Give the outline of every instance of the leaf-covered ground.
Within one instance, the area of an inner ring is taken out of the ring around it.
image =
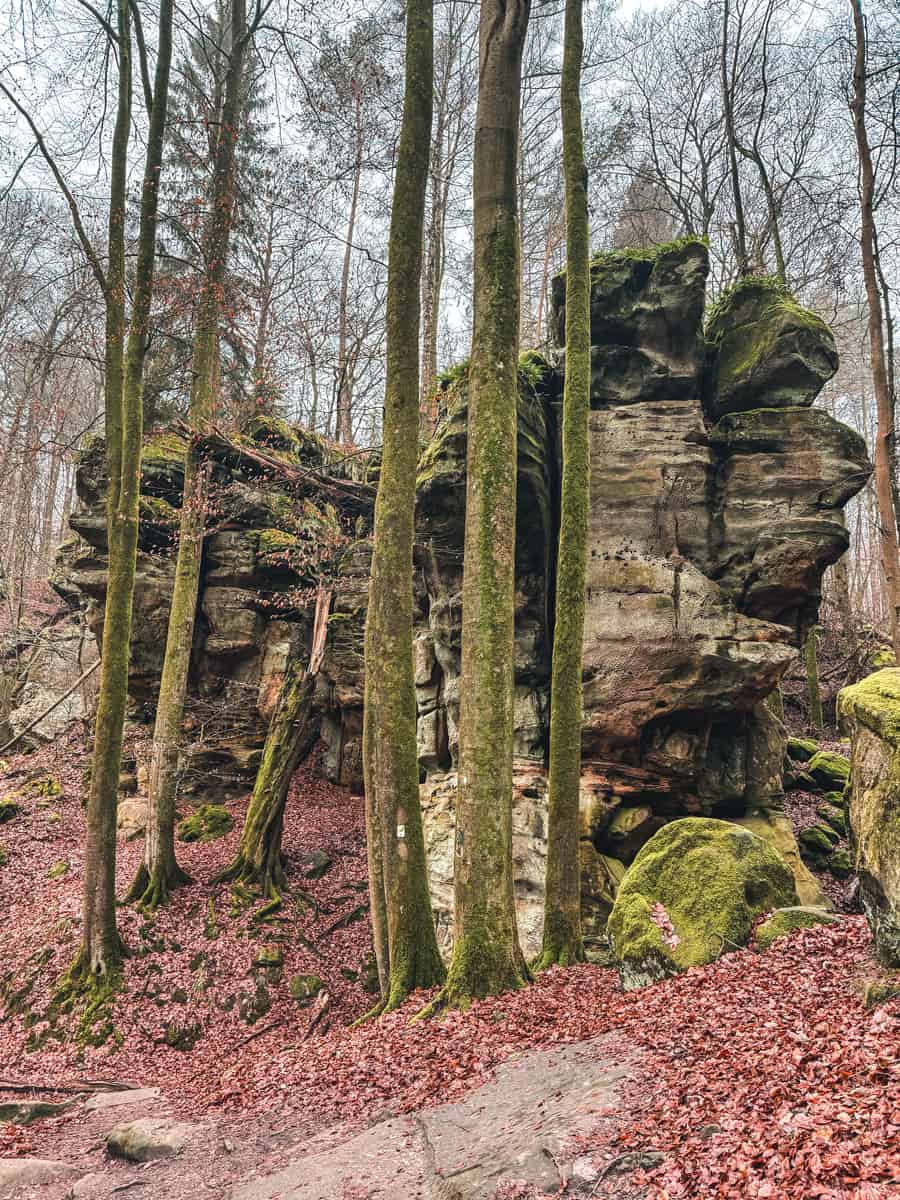
[[[530,988],[480,1003],[442,1021],[408,1023],[420,1000],[375,1024],[347,1027],[372,1002],[356,978],[371,952],[365,918],[332,928],[364,903],[365,862],[361,802],[301,771],[295,781],[284,834],[291,878],[318,906],[292,899],[277,921],[260,930],[246,909],[232,909],[228,891],[209,882],[234,849],[244,805],[234,803],[235,831],[223,840],[180,848],[182,859],[196,881],[151,923],[123,908],[122,929],[131,948],[122,996],[108,1014],[113,1036],[101,1047],[78,1046],[65,1026],[50,1029],[19,1012],[0,1022],[0,1076],[47,1087],[96,1077],[159,1085],[179,1110],[228,1122],[279,1121],[310,1129],[336,1122],[367,1123],[386,1113],[411,1111],[455,1098],[485,1080],[499,1063],[526,1051],[604,1035],[604,1053],[618,1045],[632,1072],[625,1107],[606,1117],[578,1148],[604,1167],[631,1151],[662,1153],[661,1166],[629,1177],[652,1200],[764,1197],[887,1200],[900,1194],[900,1000],[866,1012],[861,1001],[862,982],[877,973],[864,920],[851,915],[838,926],[799,931],[764,954],[736,951],[708,967],[636,993],[621,994],[614,970],[588,965],[545,973]],[[0,828],[7,861],[0,871],[4,950],[2,972],[9,992],[33,978],[23,1012],[40,1012],[76,947],[83,837],[82,756],[74,743],[9,762],[0,793],[19,792],[26,778],[52,772],[64,786],[61,797],[25,796],[22,814]],[[331,1028],[308,1035],[312,1012],[291,998],[287,980],[298,971],[318,974],[332,995]],[[7,1133],[5,1152],[53,1155],[70,1130],[59,1118]],[[328,853],[334,865],[319,881],[302,879],[305,852]],[[262,948],[279,941],[285,957],[280,979],[255,964]],[[140,844],[121,846],[119,881],[123,890],[139,860]],[[172,1024],[196,1037],[193,1050],[178,1050],[165,1041]],[[245,1018],[262,981],[271,1006],[250,1025]],[[596,1196],[622,1195],[620,1178],[612,1170],[598,1184]],[[51,868],[64,860],[69,870],[50,879]]]

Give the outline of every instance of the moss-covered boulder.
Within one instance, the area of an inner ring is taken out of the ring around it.
[[[786,745],[786,755],[793,762],[805,763],[817,753],[819,749],[818,743],[812,739],[796,737],[788,737]]]
[[[830,826],[823,824],[816,824],[801,830],[798,836],[800,851],[805,861],[818,870],[825,869],[827,862],[839,839],[837,834]]]
[[[798,897],[802,906],[825,908],[831,907],[830,902],[822,889],[821,884],[802,859],[793,827],[789,818],[783,811],[764,809],[749,813],[735,822],[765,840],[783,859],[793,873]]]
[[[841,837],[845,837],[847,833],[847,828],[846,817],[843,808],[830,804],[822,804],[817,809],[817,814],[822,820],[827,825]]]
[[[838,848],[832,852],[827,861],[827,866],[830,873],[838,879],[848,879],[853,873],[853,863],[850,855],[848,851],[842,848]]]
[[[324,986],[322,979],[314,974],[297,974],[290,979],[289,990],[292,997],[301,1007],[307,1007],[318,995]]]
[[[765,921],[757,927],[755,938],[756,947],[761,950],[767,950],[775,940],[797,929],[838,923],[841,919],[821,908],[810,906],[793,906],[774,910]]]
[[[774,408],[808,406],[837,369],[838,357],[833,335],[821,318],[801,306],[776,279],[768,277],[745,277],[710,309],[706,336],[715,349],[718,370],[717,385],[710,403],[713,416],[759,408],[763,396],[766,406]]]
[[[851,737],[851,780],[848,814],[861,902],[869,923],[878,955],[888,966],[900,966],[900,668],[886,668],[841,691],[838,698],[838,715],[842,728]]]
[[[203,804],[178,823],[177,830],[179,839],[183,842],[208,842],[226,835],[233,827],[233,819],[225,805]]]
[[[626,991],[718,958],[721,954],[748,945],[755,918],[773,909],[798,904],[794,878],[784,859],[761,838],[734,823],[708,818],[684,818],[667,824],[644,846],[621,882],[607,929]]]
[[[833,752],[819,750],[809,761],[807,765],[807,771],[819,788],[824,791],[840,790],[845,786],[848,780],[850,771],[850,760],[843,755]]]

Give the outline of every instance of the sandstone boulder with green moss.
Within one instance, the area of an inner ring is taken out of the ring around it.
[[[900,966],[900,668],[886,668],[841,691],[838,698],[838,715],[842,728],[851,737],[849,820],[861,901],[871,929],[878,954],[889,966]]]
[[[609,921],[609,935],[625,990],[640,987],[689,968],[714,961],[720,955],[748,945],[756,918],[773,909],[796,905],[798,901],[793,875],[781,856],[760,837],[732,823],[709,818],[684,818],[668,824],[645,845],[621,882]]]
[[[751,276],[738,282],[711,310],[707,325],[707,337],[717,348],[717,382],[714,415],[761,408],[760,399],[769,407],[795,407],[809,405],[838,367],[838,356],[831,330],[817,314],[801,306],[778,281],[770,277]]]

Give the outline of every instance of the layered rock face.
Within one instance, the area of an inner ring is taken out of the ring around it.
[[[888,966],[900,967],[900,669],[883,669],[859,683],[841,691],[838,702],[839,721],[852,739],[849,814],[850,831],[861,899],[879,955]]]
[[[210,438],[204,447],[211,475],[211,507],[193,649],[180,794],[214,798],[245,792],[256,770],[288,656],[308,653],[318,563],[337,561],[340,579],[332,605],[326,657],[318,684],[317,700],[325,748],[323,763],[331,778],[353,788],[361,787],[362,642],[368,581],[370,516],[375,488],[351,476],[342,462],[331,460],[321,441],[274,419],[256,418],[237,439]],[[175,564],[174,539],[178,524],[187,443],[179,434],[152,436],[143,449],[140,537],[135,587],[130,686],[134,717],[151,721],[161,674]],[[60,549],[54,585],[67,599],[87,598],[88,621],[100,640],[107,575],[103,442],[97,441],[82,453],[77,472],[79,507],[70,520],[77,537]]]
[[[717,306],[704,330],[707,249],[693,241],[645,252],[601,255],[592,266],[591,500],[585,636],[582,812],[584,911],[589,930],[603,928],[616,878],[649,838],[671,818],[691,813],[730,818],[760,833],[789,858],[803,902],[821,902],[818,886],[800,861],[789,822],[780,810],[783,734],[765,703],[817,615],[822,572],[848,548],[842,507],[863,486],[870,470],[863,440],[811,404],[838,364],[833,339],[825,324],[767,281],[745,281]],[[421,464],[417,523],[425,621],[419,644],[420,749],[429,777],[423,795],[441,917],[451,865],[440,853],[451,829],[458,691],[462,528],[464,512],[465,381],[450,387],[450,413]],[[561,464],[555,434],[565,366],[562,353],[543,368],[532,357],[519,404],[518,617],[516,632],[516,753],[542,763],[547,737],[556,502]],[[527,782],[516,789],[514,827],[533,831],[514,845],[520,927],[527,952],[539,941],[546,815],[542,789],[521,762]],[[554,329],[561,344],[565,318],[565,280],[554,280]]]
[[[665,822],[691,813],[746,822],[781,848],[795,849],[787,818],[779,811],[784,736],[765,703],[817,613],[821,575],[849,543],[841,509],[870,473],[863,441],[810,404],[837,364],[832,336],[820,321],[766,281],[745,281],[720,302],[703,328],[708,251],[697,241],[598,257],[592,268],[591,504],[585,636],[582,812],[584,911],[590,931],[602,930],[625,866]],[[351,786],[361,785],[362,634],[365,614],[372,487],[348,477],[347,467],[309,435],[276,421],[257,420],[238,440],[207,445],[217,499],[206,550],[193,669],[185,790],[247,786],[288,654],[305,654],[312,611],[309,562],[315,544],[334,538],[339,567],[319,699],[328,775]],[[564,373],[563,354],[523,356],[520,373],[518,458],[514,852],[521,928],[527,953],[539,944],[546,829],[545,776],[560,463],[557,429]],[[417,495],[415,675],[424,806],[438,921],[449,932],[459,691],[467,400],[465,369],[448,379],[443,422],[420,458]],[[185,444],[166,436],[146,446],[131,684],[136,703],[150,705],[158,685],[173,567],[172,532],[177,523]],[[103,483],[97,448],[84,456],[77,481],[82,506],[71,522],[80,537],[63,552],[62,591],[90,596],[95,627],[105,586]],[[553,321],[560,343],[564,326],[564,279],[553,282]],[[814,886],[804,878],[800,899],[815,903]]]

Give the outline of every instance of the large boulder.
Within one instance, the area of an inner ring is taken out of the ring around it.
[[[712,416],[760,408],[760,396],[765,396],[769,408],[808,406],[838,368],[838,356],[832,332],[819,316],[798,304],[780,283],[768,277],[750,277],[739,282],[711,309],[706,334],[715,351],[715,391],[711,402]]]
[[[756,918],[770,910],[798,904],[793,875],[784,860],[762,838],[729,822],[705,818],[687,818],[670,822],[645,845],[621,881],[609,920],[609,935],[624,987],[629,991],[695,966],[715,961],[721,954],[748,945]]]
[[[851,739],[849,822],[860,896],[879,956],[889,966],[900,967],[900,669],[888,667],[841,691],[838,698],[838,714],[842,727]]]

